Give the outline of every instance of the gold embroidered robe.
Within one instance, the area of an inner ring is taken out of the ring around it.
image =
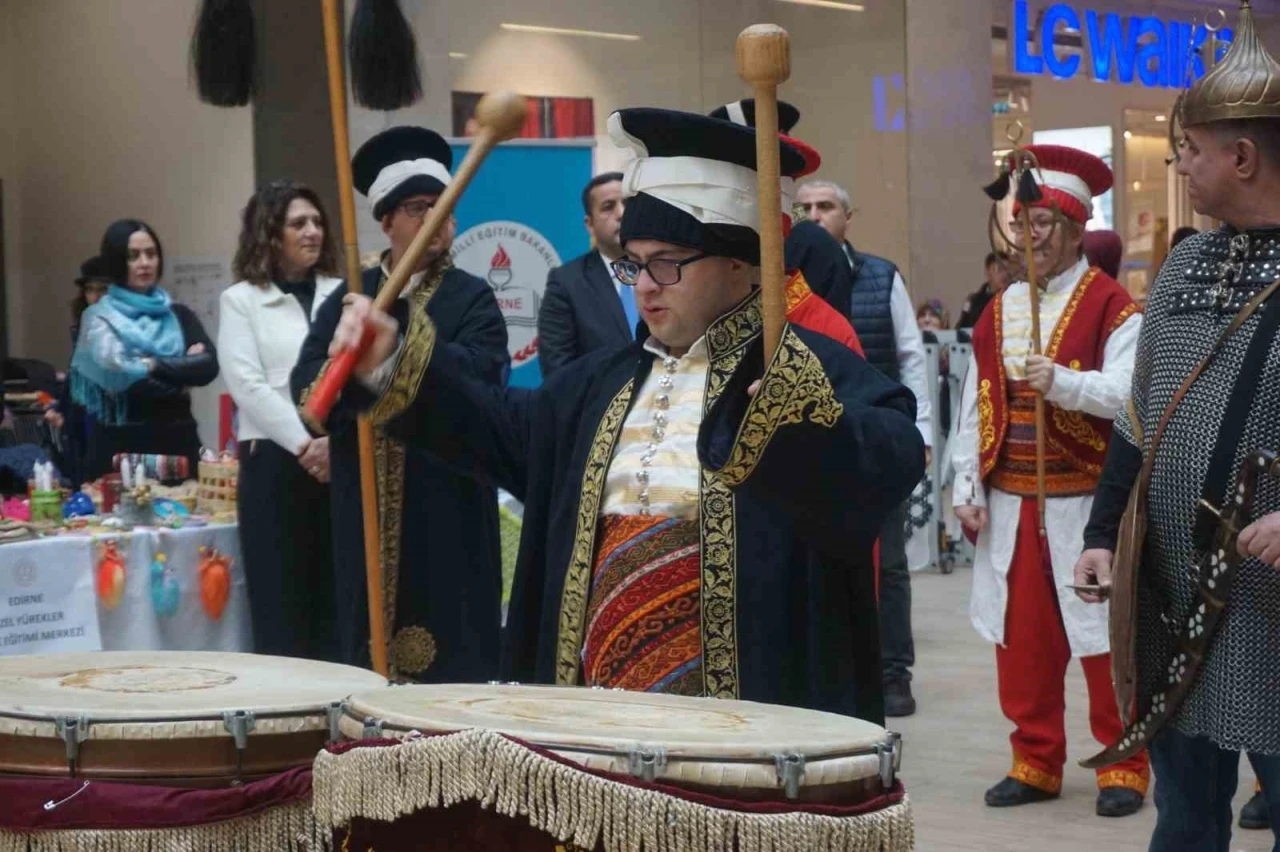
[[[841,344],[808,330],[787,326],[779,352],[764,370],[759,295],[754,294],[707,329],[709,365],[698,444],[703,671],[706,694],[830,710],[882,723],[881,675],[872,555],[873,543],[886,513],[905,498],[923,473],[923,444],[914,425],[914,397]],[[494,388],[471,380],[426,317],[413,316],[388,386],[372,410],[373,418],[410,443],[513,493],[525,503],[523,534],[503,649],[503,677],[523,682],[579,684],[584,623],[603,488],[618,435],[634,397],[656,361],[640,342],[613,352],[591,354],[564,368],[537,390]],[[762,384],[753,398],[746,390],[759,377]]]

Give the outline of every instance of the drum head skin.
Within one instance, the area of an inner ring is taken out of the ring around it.
[[[0,658],[0,718],[7,716],[56,718],[84,716],[93,722],[219,717],[225,711],[246,711],[262,714],[316,711],[351,694],[385,687],[385,679],[374,673],[358,668],[317,661],[250,654],[207,652],[97,652],[9,657]]]
[[[669,756],[683,754],[744,758],[764,757],[791,750],[814,757],[870,748],[885,741],[885,729],[871,723],[840,715],[753,702],[581,688],[541,686],[416,685],[351,696],[349,716],[378,718],[391,727],[443,732],[483,727],[537,744],[624,749],[639,742],[663,745]]]
[[[667,780],[717,787],[776,787],[778,756],[801,755],[805,763],[803,787],[877,779],[881,770],[877,751],[891,736],[878,725],[841,715],[752,702],[570,687],[535,686],[413,685],[351,696],[342,730],[348,737],[361,738],[363,720],[381,721],[388,735],[411,730],[434,734],[483,727],[546,748],[592,769],[626,773],[632,750],[661,748],[666,765],[660,776]]]

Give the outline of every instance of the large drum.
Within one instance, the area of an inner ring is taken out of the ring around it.
[[[315,815],[353,849],[515,848],[632,850],[645,849],[735,850],[812,849],[905,850],[913,847],[913,825],[904,789],[896,777],[901,757],[900,739],[877,725],[838,715],[757,703],[592,689],[518,686],[445,685],[403,687],[352,696],[340,725],[343,734],[360,742],[330,749],[318,757],[314,772]]]
[[[0,658],[0,775],[63,777],[214,787],[259,778],[310,764],[326,742],[336,738],[343,700],[354,692],[368,694],[386,686],[382,677],[363,669],[315,661],[248,654],[204,652],[101,652]]]

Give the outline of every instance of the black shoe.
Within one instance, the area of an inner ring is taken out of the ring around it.
[[[1256,792],[1241,810],[1238,823],[1240,828],[1253,830],[1266,829],[1271,827],[1266,800],[1261,792]]]
[[[1010,807],[1057,799],[1060,794],[1048,792],[1024,783],[1012,777],[1006,777],[997,784],[988,790],[985,795],[985,802],[988,807]]]
[[[1122,817],[1134,814],[1141,808],[1144,800],[1142,794],[1130,788],[1115,786],[1100,788],[1096,803],[1096,815],[1106,817]]]
[[[884,712],[886,717],[903,717],[913,715],[916,711],[916,703],[911,691],[909,680],[898,679],[884,683]]]

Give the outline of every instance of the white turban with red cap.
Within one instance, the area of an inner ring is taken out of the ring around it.
[[[1110,167],[1099,157],[1081,150],[1062,145],[1031,145],[1021,149],[1034,155],[1039,167],[1032,173],[1042,192],[1042,199],[1030,206],[1051,208],[1057,206],[1066,217],[1083,225],[1092,217],[1092,199],[1103,194],[1113,186],[1114,179]],[[1015,215],[1020,211],[1020,205],[1015,204]]]

